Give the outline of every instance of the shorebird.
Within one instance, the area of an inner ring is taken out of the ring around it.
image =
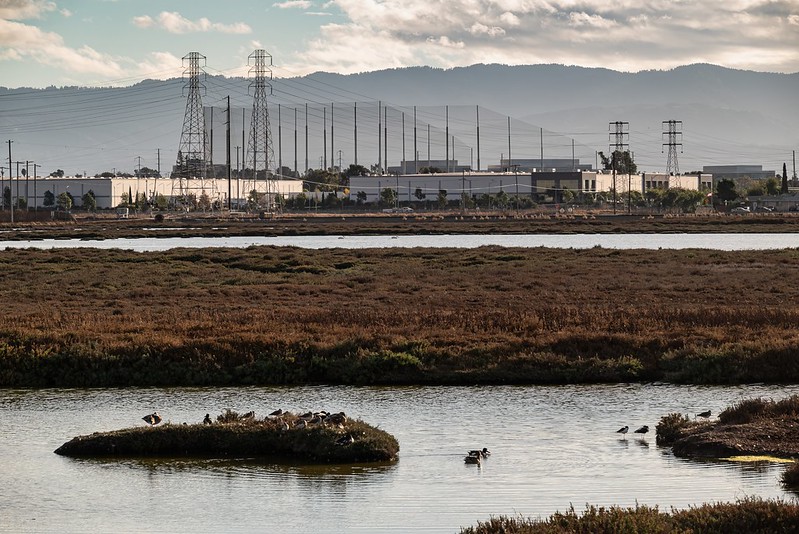
[[[152,412],[154,413],[144,416],[142,419],[146,422],[152,426],[159,424],[162,420],[161,416],[156,412]]]
[[[210,414],[207,413],[203,421],[203,424],[208,425],[212,424],[212,421],[210,417]]]
[[[705,418],[709,418],[712,414],[711,410],[707,410],[700,413],[696,414],[697,417]]]
[[[616,433],[624,434],[625,436],[629,429],[629,428],[630,427],[626,425],[617,430]]]
[[[284,413],[282,409],[279,409],[274,411],[269,414],[271,416],[278,417],[282,415]]]
[[[298,419],[295,424],[294,427],[300,429],[306,428],[307,424],[307,422],[303,419]]]
[[[634,431],[636,433],[642,434],[646,434],[649,430],[649,427],[646,425],[644,425]]]

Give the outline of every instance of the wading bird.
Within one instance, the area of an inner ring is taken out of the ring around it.
[[[642,434],[646,434],[649,430],[649,427],[646,425],[644,425],[634,431],[636,433]]]
[[[712,412],[709,410],[696,414],[697,417],[705,418],[709,418],[711,416]]]

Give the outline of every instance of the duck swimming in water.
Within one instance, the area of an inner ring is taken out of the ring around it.
[[[478,456],[484,458],[486,458],[491,455],[491,452],[485,447],[480,450],[472,450],[468,452],[469,456]]]
[[[481,463],[481,457],[479,454],[475,455],[469,454],[464,459],[465,463],[467,464],[471,464],[480,465]]]

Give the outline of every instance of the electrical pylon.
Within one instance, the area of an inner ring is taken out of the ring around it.
[[[248,58],[250,73],[255,75],[250,85],[253,95],[253,104],[250,135],[247,148],[248,152],[245,160],[250,165],[245,183],[245,191],[250,201],[255,202],[256,207],[265,209],[271,212],[275,203],[276,189],[275,176],[272,170],[274,156],[269,117],[267,96],[272,94],[272,87],[270,82],[272,78],[272,56],[262,49],[257,49]]]
[[[207,183],[207,147],[202,100],[202,93],[205,87],[200,78],[205,74],[200,63],[205,61],[206,57],[197,52],[192,52],[182,58],[184,67],[184,76],[187,80],[183,88],[187,93],[187,100],[183,126],[176,164],[172,174],[172,197],[176,204],[186,208],[201,199],[203,192],[212,200],[216,195],[213,183]]]
[[[680,131],[682,127],[682,121],[672,120],[667,121],[662,121],[664,131],[661,135],[668,136],[668,141],[661,146],[665,147],[668,146],[668,151],[666,173],[668,175],[679,175],[679,167],[677,153],[677,147],[679,146],[682,153],[682,132]]]

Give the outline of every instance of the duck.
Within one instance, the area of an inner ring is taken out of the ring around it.
[[[629,426],[625,425],[615,432],[618,433],[619,433],[625,436],[629,429]]]
[[[468,464],[473,464],[480,465],[481,463],[481,458],[479,454],[477,455],[468,454],[464,459],[465,463]]]
[[[698,417],[705,418],[709,418],[712,414],[711,410],[706,410],[708,411],[706,411],[701,412],[695,415]]]
[[[208,425],[212,424],[212,421],[210,417],[210,414],[207,413],[203,421],[203,424]]]
[[[159,412],[154,412],[151,414],[146,415],[142,418],[145,422],[152,426],[154,426],[158,424],[162,421],[162,417],[157,413]]]
[[[350,434],[347,434],[335,440],[335,444],[340,446],[343,445],[348,445],[354,443],[355,441],[354,437]]]
[[[472,450],[468,452],[469,456],[479,456],[483,458],[486,458],[491,455],[491,452],[485,447],[480,450]]]
[[[634,431],[636,433],[642,434],[646,434],[649,430],[649,427],[646,425],[644,425]]]

